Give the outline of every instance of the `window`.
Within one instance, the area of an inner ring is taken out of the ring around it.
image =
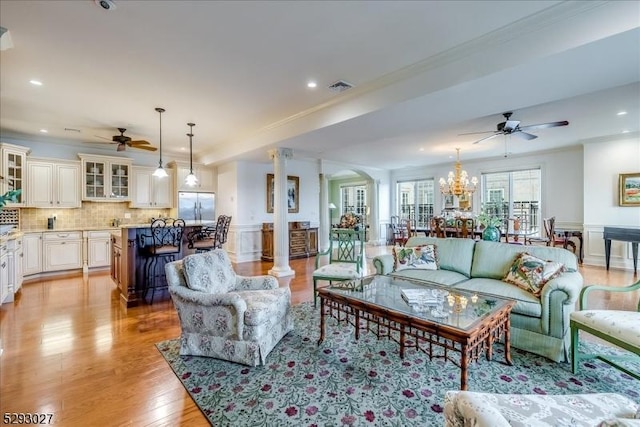
[[[341,186],[341,192],[342,214],[350,212],[360,215],[366,215],[366,185],[351,185],[349,186]]]
[[[434,213],[434,179],[426,180],[397,182],[398,205],[397,210],[399,216],[404,219],[409,219],[413,221],[416,227],[427,227]]]
[[[487,213],[499,216],[504,219],[518,217],[526,221],[529,227],[538,227],[540,223],[541,189],[541,169],[533,169],[482,174],[482,209]]]

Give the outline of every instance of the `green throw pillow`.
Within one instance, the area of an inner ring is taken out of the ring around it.
[[[521,288],[530,292],[535,296],[539,297],[545,284],[552,279],[561,274],[564,270],[564,265],[558,262],[541,259],[524,252],[517,255],[507,274],[503,280],[508,283],[514,284]]]
[[[398,271],[406,269],[414,269],[437,270],[438,268],[437,246],[434,244],[430,244],[409,248],[393,247],[394,267],[393,271]]]

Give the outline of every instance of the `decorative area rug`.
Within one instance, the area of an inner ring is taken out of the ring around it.
[[[292,307],[296,326],[274,349],[267,358],[267,365],[254,368],[210,358],[179,356],[179,339],[161,342],[156,345],[186,389],[213,426],[442,426],[444,421],[442,414],[445,391],[459,389],[460,369],[452,363],[437,359],[430,361],[424,353],[407,349],[404,360],[399,358],[399,344],[383,338],[379,340],[373,333],[361,333],[360,340],[355,342],[353,326],[329,320],[324,342],[318,348],[319,326],[319,309],[314,309],[311,302]],[[491,363],[483,358],[477,363],[472,363],[469,370],[469,390],[502,393],[570,394],[575,393],[614,392],[622,394],[640,403],[640,382],[596,359],[583,361],[578,374],[572,375],[569,363],[555,363],[545,358],[512,348],[513,366],[504,365],[503,345],[496,345]],[[618,354],[616,349],[587,342],[581,350]],[[630,362],[630,367],[640,372],[640,363]]]

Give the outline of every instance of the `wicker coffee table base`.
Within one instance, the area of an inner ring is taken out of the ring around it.
[[[477,360],[484,352],[488,361],[493,357],[493,343],[504,335],[505,360],[507,364],[512,365],[510,350],[510,313],[514,303],[509,304],[479,320],[476,325],[466,331],[409,315],[393,310],[384,308],[320,289],[319,294],[321,301],[320,337],[318,341],[318,346],[324,341],[326,316],[330,316],[340,322],[346,322],[354,326],[356,340],[360,338],[360,330],[368,330],[380,338],[384,337],[398,343],[400,347],[400,357],[404,359],[405,347],[414,348],[427,354],[430,360],[440,358],[450,361],[461,369],[460,390],[467,390],[468,374],[468,365]],[[459,354],[458,361],[452,356]],[[444,349],[436,354],[437,349]]]

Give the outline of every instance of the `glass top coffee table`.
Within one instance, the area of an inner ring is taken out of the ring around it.
[[[321,305],[321,316],[319,345],[323,342],[325,334],[325,317],[329,316],[355,326],[355,338],[359,340],[360,330],[367,330],[377,335],[398,342],[400,346],[400,357],[403,358],[408,337],[411,346],[429,355],[430,359],[443,357],[461,368],[460,390],[467,390],[469,362],[477,361],[484,351],[487,360],[491,360],[493,343],[504,335],[505,360],[511,366],[510,343],[510,313],[515,301],[461,291],[426,282],[377,275],[318,289]],[[456,353],[460,355],[459,360],[452,358]]]

